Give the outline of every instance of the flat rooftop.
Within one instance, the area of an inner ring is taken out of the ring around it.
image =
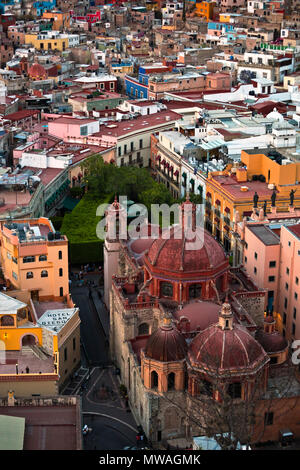
[[[78,428],[77,409],[76,405],[38,406],[19,406],[14,407],[0,406],[0,415],[4,415],[14,417],[25,418],[25,433],[24,437],[23,450],[76,450],[80,448],[80,444],[78,441]]]
[[[247,224],[247,228],[262,242],[267,246],[278,245],[280,244],[280,238],[268,227],[264,225],[256,225],[252,226]]]
[[[20,350],[21,351],[5,351],[5,358],[2,358],[2,362],[6,362],[0,364],[0,375],[12,374],[16,374],[16,364],[18,364],[18,375],[26,375],[26,368],[29,367],[29,374],[40,374],[38,373],[47,374],[55,374],[54,366],[54,362],[52,357],[45,355],[45,359],[41,359],[34,354],[33,351],[29,350],[24,351]]]

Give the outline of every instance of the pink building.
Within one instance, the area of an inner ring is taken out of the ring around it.
[[[48,126],[48,130],[49,134],[50,134],[63,139],[65,141],[73,140],[77,138],[80,138],[99,132],[99,123],[97,120],[81,118],[67,117],[62,116],[52,121],[49,121]]]
[[[245,225],[244,244],[244,266],[248,275],[260,288],[268,289],[267,302],[266,308],[273,309],[274,313],[277,317],[277,326],[281,330],[283,335],[289,340],[300,339],[300,289],[299,285],[300,273],[300,224],[292,225],[283,225],[279,228],[272,230],[269,225],[262,223],[253,223]]]

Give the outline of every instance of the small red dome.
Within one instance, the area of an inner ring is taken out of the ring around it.
[[[146,345],[145,352],[145,356],[152,358],[152,359],[164,362],[178,361],[183,359],[186,357],[187,349],[187,345],[184,338],[180,332],[175,328],[171,325],[171,321],[168,319],[166,319],[164,325],[158,328],[149,338]]]
[[[266,352],[270,354],[273,353],[277,353],[283,351],[288,347],[288,343],[286,339],[277,331],[275,331],[271,333],[266,332],[262,329],[260,329],[257,333],[256,338],[258,342],[259,342]]]
[[[221,371],[227,369],[240,369],[251,368],[262,363],[267,362],[267,356],[261,346],[251,335],[245,328],[240,325],[234,325],[232,329],[222,329],[219,324],[215,324],[198,334],[191,343],[189,347],[189,355],[192,362],[197,364],[197,366],[207,369]]]
[[[145,257],[154,267],[165,271],[174,272],[181,272],[188,273],[214,270],[221,266],[223,270],[227,260],[222,248],[206,230],[199,230],[194,241],[192,235],[182,236],[179,232],[183,229],[179,226],[171,227],[169,239],[159,238],[154,241]],[[196,249],[191,249],[192,242],[200,246]]]

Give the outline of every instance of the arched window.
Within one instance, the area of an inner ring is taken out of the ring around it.
[[[161,284],[161,295],[165,297],[173,297],[173,285],[171,283],[163,282]]]
[[[197,298],[201,297],[201,284],[191,284],[189,287],[189,298]]]
[[[63,287],[60,287],[60,295],[62,298],[63,294]]]
[[[1,324],[1,326],[14,326],[14,320],[13,316],[7,315],[3,315],[0,320]]]
[[[152,371],[151,374],[151,388],[157,388],[158,386],[158,375],[156,371]]]
[[[212,397],[213,395],[213,389],[212,385],[209,381],[205,380],[204,379],[201,383],[200,388],[200,393],[204,395]]]
[[[59,276],[62,277],[63,275],[63,270],[61,267],[59,270]]]
[[[148,335],[149,333],[149,325],[146,323],[141,323],[138,328],[138,336],[144,335]]]
[[[58,258],[61,259],[62,259],[62,252],[60,249],[58,253]]]
[[[172,372],[168,374],[168,390],[174,390],[175,388],[175,374],[176,373]]]
[[[39,257],[39,261],[47,261],[47,256],[45,255],[40,255]]]
[[[237,382],[236,382],[228,385],[228,387],[227,391],[228,395],[232,398],[241,398],[241,394],[242,390],[241,383]]]
[[[41,273],[41,277],[44,277],[42,278],[47,277],[48,277],[48,271],[46,270],[42,270]]]
[[[27,280],[28,279],[32,279],[34,276],[33,277],[33,272],[27,272],[26,275]]]

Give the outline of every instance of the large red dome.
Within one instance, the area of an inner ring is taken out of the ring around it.
[[[251,335],[245,328],[238,324],[234,325],[232,329],[222,329],[218,323],[209,327],[205,330],[197,335],[191,343],[189,349],[189,356],[191,361],[195,367],[199,367],[207,370],[222,372],[229,369],[235,370],[238,369],[252,369],[264,364],[269,358],[261,346]]]
[[[186,355],[187,351],[187,345],[185,340],[181,333],[175,328],[171,325],[170,321],[166,320],[164,325],[158,328],[149,338],[146,345],[145,351],[145,355],[155,360],[166,362],[176,361],[184,359]]]
[[[170,238],[166,239],[162,238],[156,239],[152,244],[144,260],[149,262],[153,267],[164,271],[171,272],[198,273],[202,271],[214,271],[218,268],[224,269],[228,261],[222,248],[206,230],[202,230],[197,233],[195,241],[189,236],[180,236],[182,229],[179,225],[170,229]],[[196,249],[190,249],[192,243],[196,243],[200,247]]]

